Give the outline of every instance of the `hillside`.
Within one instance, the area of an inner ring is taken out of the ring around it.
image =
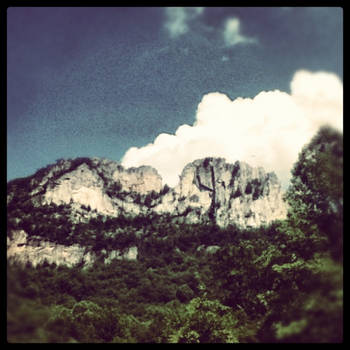
[[[294,168],[291,186],[284,196],[274,174],[238,161],[232,165],[220,158],[207,158],[194,161],[185,167],[175,188],[165,186],[156,170],[146,166],[126,169],[119,164],[105,159],[85,158],[58,161],[25,178],[8,182],[7,200],[8,316],[8,342],[172,342],[229,343],[238,342],[342,342],[342,190],[331,184],[342,182],[342,173],[336,170],[342,168],[342,136],[324,127],[302,151]]]

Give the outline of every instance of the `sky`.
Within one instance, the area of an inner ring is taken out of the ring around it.
[[[7,10],[7,180],[31,175],[37,170],[61,158],[100,157],[117,161],[126,166],[150,165],[156,168],[167,184],[174,187],[184,166],[191,161],[208,156],[223,157],[229,162],[244,161],[253,166],[262,166],[267,171],[275,171],[285,189],[288,184],[291,169],[302,147],[308,142],[322,124],[327,123],[342,131],[343,118],[343,11],[337,7],[169,7],[12,7]]]

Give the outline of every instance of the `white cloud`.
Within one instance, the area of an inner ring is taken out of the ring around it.
[[[242,35],[240,29],[240,21],[237,17],[233,17],[228,19],[225,23],[223,33],[223,38],[226,46],[231,47],[236,45],[240,43],[250,44],[257,43],[257,39],[245,36]]]
[[[194,125],[181,125],[174,134],[160,134],[152,143],[140,148],[133,147],[128,150],[122,160],[122,164],[127,167],[131,166],[150,165],[157,169],[165,182],[172,186],[176,185],[179,175],[186,164],[196,159],[208,156],[223,157],[229,162],[244,161],[253,166],[262,166],[267,171],[275,171],[285,188],[290,178],[290,171],[302,148],[312,137],[323,123],[327,123],[341,130],[343,117],[343,88],[342,83],[338,77],[331,73],[321,72],[313,73],[306,71],[297,71],[291,82],[291,93],[283,92],[278,90],[270,91],[263,91],[253,98],[237,98],[233,100],[218,91],[204,95],[198,106]]]
[[[165,9],[166,19],[165,26],[168,31],[171,38],[175,38],[180,36],[184,34],[189,31],[189,22],[193,20],[203,13],[204,9],[203,7],[169,7]]]

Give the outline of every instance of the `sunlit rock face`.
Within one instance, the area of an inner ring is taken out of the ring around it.
[[[162,188],[162,179],[156,170],[148,166],[144,166],[126,169],[117,163],[112,161],[96,158],[89,159],[89,164],[85,163],[80,165],[72,171],[65,171],[67,167],[65,162],[61,162],[62,166],[61,172],[63,173],[60,177],[58,167],[54,167],[55,171],[50,171],[51,177],[46,175],[40,186],[41,190],[45,187],[42,204],[72,204],[74,209],[79,205],[84,206],[96,211],[101,214],[112,216],[118,216],[120,213],[134,215],[144,215],[149,211],[141,202],[135,203],[135,195],[145,196],[151,192],[160,192]],[[39,192],[38,190],[31,193],[35,194]],[[122,200],[120,194],[123,193]]]
[[[55,264],[58,266],[62,265],[72,267],[78,265],[86,267],[90,267],[95,261],[97,257],[94,253],[88,251],[88,249],[77,244],[67,246],[47,241],[42,238],[37,236],[30,238],[24,230],[13,230],[7,238],[7,258],[9,262],[15,262],[24,265],[29,262],[35,267],[44,263]],[[108,256],[104,259],[104,263],[109,264],[113,259],[124,260],[137,260],[138,250],[136,246],[130,247],[122,251],[118,250],[114,250],[103,253]]]
[[[121,214],[133,216],[146,215],[152,213],[170,215],[188,223],[213,222],[222,227],[234,224],[243,227],[257,227],[277,219],[284,219],[287,211],[279,181],[274,173],[266,173],[262,167],[254,168],[243,162],[228,163],[222,158],[210,158],[200,159],[186,165],[182,172],[178,185],[166,193],[162,193],[162,179],[156,170],[148,166],[126,169],[117,163],[112,161],[92,157],[88,163],[83,163],[73,170],[64,172],[60,177],[57,167],[50,171],[54,180],[46,175],[47,186],[43,198],[43,204],[73,204],[73,208],[82,205],[107,216],[117,216]],[[157,197],[147,203],[143,200],[151,193],[157,193]],[[62,161],[62,169],[69,167]],[[135,196],[139,196],[137,201]]]
[[[197,223],[206,219],[224,227],[233,223],[242,227],[256,227],[274,220],[285,218],[287,211],[286,204],[284,203],[280,184],[274,173],[266,173],[263,168],[252,168],[246,163],[237,161],[233,164],[226,163],[225,159],[219,158],[205,158],[191,163],[186,166],[181,174],[179,183],[162,201],[155,209],[159,213],[164,213],[172,210],[179,215],[183,215],[186,222]]]
[[[134,192],[139,193],[143,195],[148,193],[152,191],[159,192],[162,188],[162,178],[155,169],[149,166],[142,166],[137,168],[119,169],[114,172],[113,177],[114,181],[119,181],[121,186],[124,191],[129,192]]]
[[[76,244],[68,246],[57,244],[43,240],[42,237],[34,237],[29,238],[26,232],[22,230],[17,231],[11,231],[11,237],[7,237],[7,257],[8,261],[16,262],[25,265],[28,261],[34,266],[42,264],[46,261],[50,264],[54,263],[57,265],[65,265],[69,267],[75,266],[76,264],[91,265],[94,261],[94,255],[86,250],[85,248]]]
[[[103,214],[116,214],[116,211],[109,196],[104,191],[104,183],[100,177],[94,169],[90,169],[87,164],[82,164],[76,169],[63,175],[63,176],[59,178],[48,187],[45,194],[45,202],[48,204],[52,202],[58,205],[60,204],[79,203],[77,204],[88,206],[92,209],[94,209]]]
[[[107,218],[122,215],[134,217],[155,214],[161,215],[166,214],[171,220],[189,223],[215,223],[222,228],[234,223],[242,228],[251,227],[258,227],[277,219],[286,218],[287,209],[279,181],[274,173],[266,173],[263,168],[254,168],[243,162],[228,163],[222,158],[210,158],[200,159],[186,165],[182,172],[178,185],[171,189],[163,188],[161,178],[156,170],[148,166],[126,169],[119,164],[110,160],[95,158],[80,158],[76,160],[61,160],[56,164],[40,170],[23,185],[21,181],[9,191],[7,200],[12,207],[16,201],[15,193],[19,195],[17,202],[24,198],[36,207],[51,204],[68,204],[68,216],[72,223],[87,222],[101,213],[106,221]],[[77,244],[66,246],[45,240],[39,232],[29,237],[24,230],[15,230],[8,232],[7,243],[7,260],[24,264],[29,261],[35,266],[45,261],[59,265],[74,266],[78,264],[89,266],[98,258],[95,253]],[[137,246],[132,246],[122,251],[116,250],[101,253],[105,263],[110,263],[115,259],[136,260],[138,255]],[[51,215],[60,215],[58,212]]]

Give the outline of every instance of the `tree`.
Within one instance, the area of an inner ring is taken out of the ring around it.
[[[328,126],[323,126],[309,143],[302,150],[297,161],[292,170],[292,175],[291,184],[286,193],[286,198],[290,207],[288,215],[289,221],[293,226],[299,228],[307,235],[311,235],[316,232],[327,236],[329,240],[334,258],[341,260],[342,256],[343,206],[343,135],[336,130]]]
[[[118,318],[113,309],[106,309],[89,300],[82,300],[74,305],[72,312],[72,319],[74,327],[74,335],[79,341],[86,342],[111,342],[118,329]]]
[[[191,300],[190,303],[185,306],[183,316],[181,317],[179,325],[173,324],[174,330],[169,339],[170,342],[189,343],[234,343],[238,342],[238,331],[236,327],[238,321],[237,320],[231,310],[231,308],[223,305],[218,300],[210,300],[198,297]]]
[[[286,194],[286,198],[289,204],[288,219],[276,230],[285,233],[283,254],[292,253],[292,261],[272,261],[271,270],[274,276],[273,292],[267,315],[258,333],[258,339],[263,342],[342,342],[342,295],[343,291],[342,274],[342,238],[343,230],[342,226],[343,216],[343,138],[342,134],[328,126],[323,126],[318,132],[302,150],[292,170],[291,184]]]
[[[68,342],[71,338],[70,331],[73,326],[72,311],[68,308],[64,306],[60,305],[54,305],[50,307],[50,317],[47,322],[45,326],[45,330],[49,333],[48,337],[50,342],[61,342],[59,343]]]
[[[257,336],[260,342],[282,342],[305,343],[342,342],[343,335],[342,331],[343,327],[343,269],[341,265],[330,258],[328,253],[316,253],[313,258],[307,261],[299,259],[291,263],[275,264],[270,267],[276,273],[273,293],[268,296],[268,310],[259,330]]]

